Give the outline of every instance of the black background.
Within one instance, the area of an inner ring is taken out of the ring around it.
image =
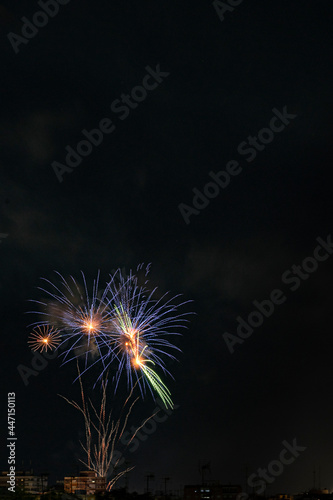
[[[18,364],[31,365],[31,353],[27,344],[29,299],[38,299],[39,277],[55,278],[53,271],[78,276],[81,269],[91,281],[99,268],[104,279],[117,267],[133,269],[141,262],[152,263],[151,282],[163,292],[180,293],[193,302],[190,327],[176,342],[183,352],[178,362],[168,365],[176,380],[167,380],[178,408],[129,458],[135,469],[129,477],[130,489],[143,490],[147,470],[156,473],[155,488],[161,488],[161,477],[171,476],[170,490],[199,481],[198,461],[211,461],[211,479],[244,484],[246,466],[249,474],[279,458],[283,439],[308,447],[268,488],[268,493],[302,491],[312,486],[312,469],[321,467],[321,485],[332,489],[332,355],[331,282],[332,258],[320,263],[318,269],[294,292],[280,280],[284,272],[313,254],[318,236],[326,239],[331,232],[332,104],[331,18],[333,11],[331,2],[243,1],[221,21],[211,2],[146,2],[73,0],[59,8],[59,13],[15,54],[7,35],[10,31],[21,35],[22,15],[31,20],[39,5],[35,2],[2,2],[0,7],[2,52],[1,91],[1,233],[9,235],[0,240],[1,298],[2,437],[6,438],[6,392],[17,392],[17,464],[51,472],[53,480],[71,473],[80,454],[79,439],[83,429],[81,419],[57,394],[77,397],[77,386],[72,384],[75,366],[62,366],[57,358],[25,387],[17,370]],[[288,299],[231,355],[223,338],[223,332],[236,333],[237,315],[246,318],[254,308],[252,301],[267,299],[274,288],[281,288]],[[113,119],[116,129],[60,183],[51,167],[52,161],[64,162],[66,145],[75,147],[82,138],[82,129],[94,129],[105,116]],[[192,205],[193,187],[203,191],[211,170],[219,172],[231,158],[239,161],[243,171],[186,225],[178,207],[180,203]],[[298,116],[250,163],[236,151],[239,144],[269,124],[273,108],[282,109]],[[142,83],[148,65],[154,70],[159,63],[161,71],[170,73],[123,122],[109,109],[112,102]],[[149,396],[141,404],[136,417],[139,421],[155,408]],[[6,470],[5,438],[0,450],[2,469]]]

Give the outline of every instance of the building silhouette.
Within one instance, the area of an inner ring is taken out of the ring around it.
[[[65,493],[69,493],[89,495],[94,495],[95,493],[106,492],[106,478],[97,476],[97,474],[93,471],[81,471],[78,476],[69,476],[64,478],[64,489]]]
[[[48,490],[48,474],[44,473],[39,475],[35,475],[32,469],[25,471],[16,471],[15,476],[15,491],[23,491],[29,494],[41,494]],[[8,471],[2,471],[0,477],[0,488],[2,489],[6,488],[7,491],[9,484],[7,481],[9,480]]]

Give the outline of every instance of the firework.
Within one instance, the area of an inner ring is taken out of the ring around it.
[[[97,381],[102,381],[105,372],[111,368],[115,369],[114,388],[116,392],[122,374],[126,375],[128,388],[131,390],[136,382],[143,397],[148,389],[154,398],[157,393],[167,407],[173,405],[170,392],[159,375],[171,375],[166,367],[166,359],[175,360],[174,351],[181,351],[169,340],[175,335],[180,335],[179,330],[185,327],[187,313],[179,314],[177,310],[187,302],[179,303],[179,295],[170,297],[168,293],[158,297],[157,287],[150,291],[147,286],[148,282],[149,265],[145,271],[143,284],[139,284],[139,276],[131,272],[127,276],[119,269],[111,275],[103,291],[99,291],[99,272],[89,294],[85,277],[82,272],[82,285],[72,277],[67,281],[57,272],[61,284],[57,285],[44,279],[49,288],[39,288],[49,296],[47,300],[37,302],[42,308],[43,325],[51,325],[60,330],[63,338],[62,342],[69,342],[62,354],[65,363],[74,360],[85,359],[81,375],[98,363],[100,367]],[[139,265],[138,272],[143,268]]]
[[[135,467],[128,467],[118,472],[114,472],[119,468],[122,457],[117,448],[123,447],[121,440],[126,430],[128,420],[136,403],[139,398],[133,398],[133,388],[130,392],[122,408],[120,416],[117,420],[112,420],[112,413],[107,410],[107,395],[106,391],[107,383],[107,374],[102,383],[101,400],[100,408],[94,406],[90,400],[86,401],[79,369],[78,369],[81,392],[81,405],[62,396],[61,397],[82,414],[84,420],[85,430],[85,443],[80,442],[81,446],[85,453],[87,459],[79,461],[89,470],[94,471],[98,477],[107,477],[107,490],[110,491],[117,481],[125,474]],[[152,418],[159,412],[156,412],[145,420],[142,424],[133,430],[131,429],[130,437],[126,439],[126,445],[124,453],[141,428]]]
[[[150,291],[147,287],[148,279],[140,286],[138,276],[131,273],[125,277],[119,269],[118,271],[112,275],[107,287],[110,295],[109,303],[113,318],[109,340],[109,350],[103,358],[105,368],[117,362],[116,389],[122,373],[126,372],[128,385],[132,387],[137,381],[143,396],[147,387],[152,394],[157,393],[167,407],[173,405],[170,396],[170,392],[157,373],[157,368],[165,374],[170,375],[166,367],[165,358],[176,359],[171,350],[181,350],[168,339],[173,335],[179,335],[179,329],[185,327],[187,313],[181,314],[177,313],[179,307],[183,306],[185,302],[177,304],[179,295],[170,298],[168,292],[156,300],[157,287]],[[147,277],[149,270],[149,265],[144,276]]]
[[[38,288],[48,295],[47,301],[35,301],[42,308],[41,315],[43,319],[42,324],[53,325],[61,331],[63,339],[62,343],[69,341],[69,347],[64,350],[62,354],[65,363],[83,356],[85,359],[86,369],[88,366],[88,355],[91,354],[98,358],[101,356],[101,348],[108,339],[108,335],[110,319],[110,315],[107,304],[104,303],[105,296],[105,292],[100,292],[98,288],[99,282],[99,273],[93,283],[91,294],[89,294],[86,279],[84,273],[82,273],[82,284],[78,283],[72,275],[67,282],[64,277],[57,273],[60,278],[60,285],[58,286],[50,281],[42,278],[49,286],[50,290],[43,287]]]
[[[51,326],[47,325],[42,325],[44,326],[39,326],[33,329],[30,335],[30,340],[27,341],[33,351],[39,350],[41,352],[48,349],[52,350],[60,344],[61,340],[61,336],[58,330],[57,330]]]
[[[112,345],[111,353],[115,355],[119,364],[118,372],[116,378],[117,384],[124,367],[127,372],[127,378],[128,382],[132,387],[133,381],[133,376],[139,373],[144,377],[136,378],[142,393],[146,384],[158,394],[166,406],[174,406],[170,397],[170,392],[155,371],[147,364],[155,365],[155,362],[148,358],[154,354],[144,339],[145,334],[144,330],[133,327],[133,323],[127,312],[125,312],[122,303],[120,311],[115,305],[115,318],[112,325],[117,335],[113,334],[110,341]]]
[[[58,330],[48,325],[38,326],[38,327],[34,328],[30,334],[30,340],[27,341],[33,351],[41,351],[39,352],[47,351],[48,349],[52,350],[60,344],[61,340],[61,336]]]

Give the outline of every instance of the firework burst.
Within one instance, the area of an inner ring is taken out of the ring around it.
[[[101,349],[108,338],[110,315],[108,307],[104,301],[105,297],[105,292],[100,292],[98,288],[99,282],[99,273],[93,283],[91,294],[89,294],[86,279],[82,272],[82,284],[78,283],[72,275],[68,281],[58,273],[57,274],[60,279],[60,285],[58,286],[50,281],[45,279],[42,280],[48,284],[50,289],[39,287],[40,290],[47,294],[48,299],[45,301],[35,301],[42,309],[41,314],[44,321],[35,324],[54,325],[62,332],[63,342],[69,341],[69,347],[62,352],[64,363],[84,356],[85,360],[86,368],[88,367],[88,354],[97,357],[101,357]]]
[[[31,333],[29,338],[28,343],[33,351],[39,351],[41,352],[46,351],[49,349],[51,350],[55,348],[60,344],[61,340],[61,336],[59,331],[53,327],[48,325],[42,325],[44,326],[39,326],[33,329]]]
[[[133,380],[133,375],[135,375],[142,394],[145,387],[145,383],[158,394],[166,406],[174,406],[170,397],[170,392],[156,372],[147,364],[155,365],[155,362],[148,357],[153,355],[147,344],[140,335],[140,330],[134,328],[131,320],[129,316],[124,310],[121,303],[121,311],[115,305],[115,319],[113,323],[113,327],[116,331],[116,335],[112,334],[111,342],[116,348],[117,352],[115,355],[119,363],[118,373],[116,377],[117,385],[122,371],[125,368],[127,372],[128,383],[132,386]],[[113,356],[115,350],[111,349]],[[137,374],[141,374],[139,378]]]
[[[101,382],[106,371],[115,368],[114,385],[116,392],[122,374],[126,375],[128,388],[131,390],[137,383],[143,397],[149,389],[153,397],[157,394],[167,407],[173,405],[169,390],[162,380],[160,375],[171,375],[166,367],[166,359],[176,360],[173,351],[181,351],[169,340],[175,335],[180,335],[179,330],[186,327],[188,313],[179,314],[178,309],[188,302],[179,302],[179,295],[170,297],[168,293],[159,296],[156,286],[153,290],[147,288],[149,267],[145,268],[143,284],[139,284],[139,276],[131,271],[128,276],[119,269],[112,274],[104,290],[99,291],[99,272],[89,294],[85,275],[82,273],[82,285],[72,277],[68,281],[57,272],[61,284],[57,285],[44,278],[49,287],[38,288],[47,295],[47,300],[36,302],[41,306],[43,322],[34,323],[45,327],[51,325],[61,331],[63,343],[68,342],[62,354],[65,363],[74,360],[85,360],[81,375],[98,363],[100,367],[97,381]],[[141,272],[143,264],[136,269]]]
[[[189,313],[179,314],[178,309],[186,303],[177,303],[179,295],[172,297],[167,293],[156,299],[157,287],[150,291],[147,286],[148,281],[146,278],[149,272],[149,265],[146,269],[144,283],[140,286],[138,276],[131,273],[127,276],[122,274],[120,270],[113,274],[108,285],[109,304],[113,318],[109,340],[109,350],[105,355],[103,361],[105,368],[113,364],[117,364],[117,370],[115,387],[117,388],[121,374],[125,371],[127,378],[127,382],[130,388],[137,381],[143,396],[147,387],[153,396],[156,392],[167,407],[172,405],[170,392],[157,373],[158,369],[165,374],[170,375],[166,367],[165,358],[176,359],[171,350],[181,350],[168,339],[174,335],[180,335],[179,329],[184,328],[187,321],[185,317]],[[142,266],[137,269],[141,270]]]

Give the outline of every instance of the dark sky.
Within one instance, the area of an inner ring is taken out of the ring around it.
[[[332,67],[331,22],[333,7],[329,1],[243,1],[220,20],[212,2],[144,2],[71,0],[25,44],[20,42],[17,55],[7,35],[10,31],[21,36],[23,15],[30,20],[40,8],[36,2],[2,1],[0,8],[1,30],[1,135],[0,222],[1,300],[2,438],[6,438],[6,393],[17,392],[17,459],[60,478],[72,471],[80,452],[78,441],[83,430],[79,416],[57,394],[77,398],[78,385],[72,384],[76,369],[55,359],[25,386],[17,370],[18,364],[31,365],[31,353],[27,344],[29,299],[39,299],[40,276],[54,280],[54,269],[66,276],[83,272],[92,281],[99,269],[104,280],[114,268],[135,269],[140,262],[152,263],[151,280],[163,292],[182,293],[195,313],[187,331],[175,341],[182,350],[178,363],[168,364],[176,380],[167,381],[178,409],[128,457],[135,469],[129,477],[130,488],[143,489],[146,471],[155,472],[157,489],[163,476],[171,476],[170,489],[200,481],[198,461],[211,461],[210,479],[245,484],[245,463],[250,474],[278,459],[285,439],[307,449],[273,481],[267,492],[297,492],[313,486],[312,469],[321,467],[321,485],[333,489],[332,418],[332,282],[333,256],[319,262],[308,259],[305,265],[316,269],[292,292],[291,269],[313,255],[320,237],[326,242],[332,231]],[[104,118],[111,119],[115,129],[59,183],[51,163],[65,163],[66,145],[75,148],[84,137],[81,131],[95,129]],[[237,317],[247,318],[257,301],[267,300],[274,289],[281,289],[286,300],[241,344],[235,344],[232,355],[222,334],[236,334]],[[208,173],[223,171],[230,160],[238,162],[241,172],[204,208],[191,215],[187,225],[178,207],[182,203],[192,207],[195,187],[202,193],[211,178]],[[110,104],[142,83],[148,71],[158,67],[165,77],[129,114],[111,111]],[[267,144],[259,143],[254,161],[238,145],[259,134]],[[280,132],[260,131],[271,124],[281,129],[281,121],[271,119],[284,109],[294,117]],[[138,405],[135,418],[138,423],[155,409],[150,397]],[[0,450],[2,469],[6,468],[7,454],[4,440]],[[86,382],[90,389],[93,381],[87,377]]]

